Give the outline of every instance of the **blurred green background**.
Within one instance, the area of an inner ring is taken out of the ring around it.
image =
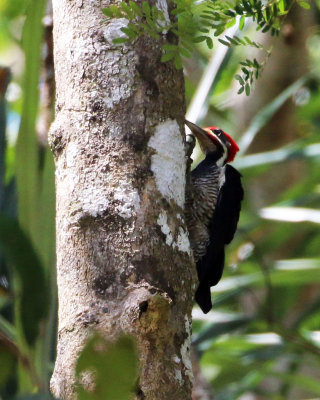
[[[263,64],[267,53],[252,47],[226,47],[215,38],[213,52],[201,44],[196,47],[191,58],[185,60],[186,94],[189,105],[187,118],[201,125],[218,125],[236,139],[242,151],[234,164],[242,173],[246,196],[237,234],[227,253],[227,261],[223,279],[213,291],[214,310],[205,316],[196,306],[194,310],[193,343],[200,357],[203,373],[212,385],[216,400],[285,400],[320,399],[320,393],[320,144],[320,1],[313,1],[310,10],[295,6],[285,19],[279,39],[257,32],[254,23],[246,23],[242,33],[273,51],[249,98],[244,93],[237,95],[239,84],[234,78],[241,68],[240,61],[255,57]],[[52,20],[50,7],[45,0],[0,0],[0,399],[49,399],[48,384],[54,363],[56,334],[56,308],[54,214],[54,164],[47,143],[47,132],[53,117],[54,99],[54,84],[52,50]],[[239,34],[235,26],[230,28],[229,36]],[[198,153],[193,157],[199,161]]]

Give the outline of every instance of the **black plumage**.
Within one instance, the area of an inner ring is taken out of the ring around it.
[[[195,295],[195,299],[205,314],[209,312],[212,307],[210,291],[210,287],[215,285],[220,281],[223,271],[225,259],[225,245],[229,244],[232,240],[236,231],[240,213],[241,206],[241,202],[243,198],[243,189],[241,183],[241,176],[239,172],[230,165],[225,165],[225,182],[220,189],[213,213],[212,218],[208,224],[209,240],[205,255],[196,261],[199,280],[199,285]]]
[[[241,174],[234,168],[225,162],[232,160],[238,148],[234,141],[222,131],[215,128],[211,128],[219,138],[214,135],[208,134],[208,130],[203,130],[192,123],[186,123],[198,139],[206,157],[189,175],[186,193],[186,217],[191,245],[198,272],[199,285],[195,295],[195,299],[204,313],[209,312],[212,307],[210,291],[210,287],[216,285],[221,278],[225,260],[225,246],[232,241],[237,227],[243,196],[243,190],[241,182]]]

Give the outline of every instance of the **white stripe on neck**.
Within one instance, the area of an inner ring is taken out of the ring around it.
[[[223,152],[222,157],[217,160],[217,165],[221,167],[224,165],[227,159],[228,154],[228,150],[225,144],[220,140],[219,141],[219,142],[223,149]]]

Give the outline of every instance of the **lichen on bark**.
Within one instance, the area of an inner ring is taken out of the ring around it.
[[[170,63],[161,64],[161,45],[149,37],[142,37],[134,44],[116,46],[111,41],[125,21],[112,21],[103,25],[101,8],[108,5],[105,1],[53,0],[56,89],[56,117],[50,131],[50,141],[56,162],[57,224],[57,271],[59,302],[59,327],[56,364],[51,382],[53,394],[62,399],[76,399],[74,370],[76,359],[91,333],[97,331],[112,339],[123,333],[136,336],[140,359],[140,379],[137,397],[149,400],[191,399],[192,372],[190,366],[190,337],[191,311],[196,281],[196,272],[191,259],[184,218],[185,166],[183,124],[185,107],[183,74]],[[166,227],[162,224],[164,214]]]

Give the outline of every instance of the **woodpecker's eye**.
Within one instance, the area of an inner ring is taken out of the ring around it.
[[[218,137],[220,137],[222,133],[223,132],[219,129],[215,129],[214,132]]]

